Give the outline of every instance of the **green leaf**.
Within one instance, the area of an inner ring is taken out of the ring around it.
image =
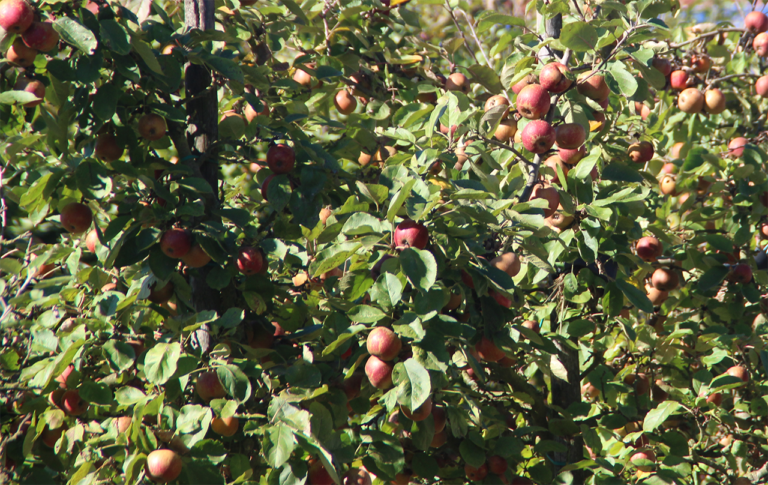
[[[437,275],[437,264],[432,254],[428,251],[411,248],[407,248],[401,252],[399,257],[402,269],[411,283],[418,289],[423,292],[428,291],[435,283]]]
[[[417,409],[429,398],[431,391],[431,383],[429,373],[420,363],[411,357],[404,362],[395,365],[392,374],[393,383],[398,389],[398,401],[413,411]]]
[[[242,70],[234,60],[216,56],[206,56],[203,61],[213,69],[217,71],[227,79],[241,83],[244,83],[244,74]]]
[[[305,14],[300,6],[292,0],[280,0],[281,3],[292,13],[297,17],[296,21],[302,25],[310,25],[311,23]]]
[[[10,90],[0,93],[0,104],[24,104],[34,102],[40,99],[34,94],[26,91]]]
[[[653,306],[645,292],[633,285],[621,279],[617,279],[614,283],[635,307],[645,312],[652,313],[653,311]]]
[[[563,27],[559,39],[563,46],[571,49],[576,52],[586,52],[594,49],[598,40],[598,34],[595,28],[585,22],[571,22]]]
[[[125,406],[129,406],[137,403],[143,400],[146,396],[144,392],[134,387],[130,386],[126,386],[118,389],[115,393],[115,400],[121,405]]]
[[[363,212],[359,212],[351,215],[346,221],[341,232],[348,235],[358,235],[370,233],[382,233],[383,229],[381,221],[373,215]]]
[[[118,22],[112,19],[99,20],[100,27],[101,39],[109,49],[121,55],[128,55],[131,50],[131,46],[127,32]]]
[[[464,439],[459,446],[459,452],[466,463],[477,468],[483,465],[486,460],[486,452],[469,439]]]
[[[228,394],[236,399],[241,403],[246,401],[250,398],[252,391],[252,387],[250,381],[240,368],[234,365],[216,366],[217,375],[223,387],[227,390]]]
[[[113,396],[111,389],[107,385],[91,381],[87,381],[78,388],[80,397],[84,400],[90,403],[94,403],[102,405],[108,405],[112,404]]]
[[[88,55],[94,54],[98,45],[96,38],[92,32],[70,17],[62,16],[53,23],[53,29],[58,32],[62,40],[76,47]]]
[[[674,401],[665,401],[647,414],[643,423],[643,430],[646,432],[652,432],[671,416],[682,408],[680,404]]]
[[[613,161],[611,163],[604,167],[601,176],[602,179],[620,182],[643,182],[644,178],[639,174],[637,170],[630,166],[621,162]]]
[[[113,117],[117,109],[118,102],[122,93],[120,88],[112,84],[103,84],[97,91],[93,99],[92,110],[102,121],[108,121]]]
[[[244,311],[240,308],[229,308],[224,315],[213,322],[213,325],[222,328],[226,329],[235,328],[244,318]]]
[[[275,426],[268,429],[267,435],[269,443],[266,454],[268,462],[273,468],[280,468],[288,461],[297,444],[293,431],[285,423],[279,423]]]
[[[111,367],[121,372],[123,372],[129,369],[133,366],[136,357],[134,349],[126,343],[115,340],[108,340],[102,347],[105,356]]]
[[[628,97],[630,97],[634,95],[638,88],[638,82],[634,74],[630,73],[623,62],[615,62],[610,65],[608,73],[616,82],[622,94]]]
[[[97,162],[91,161],[83,161],[78,166],[75,172],[75,176],[79,190],[88,197],[94,199],[101,199],[106,197],[111,193],[112,187],[112,179],[107,172],[106,168]]]
[[[689,150],[682,167],[682,171],[686,171],[685,172],[693,170],[704,164],[705,160],[705,156],[709,153],[707,149],[699,146],[695,146]]]
[[[484,11],[477,15],[477,32],[480,33],[496,25],[502,26],[506,25],[522,27],[526,26],[523,18],[516,17],[490,11]]]
[[[176,373],[177,362],[181,353],[181,348],[179,343],[166,344],[164,343],[158,343],[146,353],[144,360],[144,371],[149,382],[156,385],[163,385]]]
[[[377,308],[366,305],[358,305],[351,308],[348,312],[347,316],[353,321],[359,323],[375,323],[387,316],[387,315]]]
[[[145,42],[138,36],[131,36],[131,44],[133,48],[152,71],[163,76],[164,74],[162,67],[158,61],[149,44]]]
[[[469,68],[470,73],[472,74],[473,80],[477,82],[487,89],[491,93],[500,93],[503,89],[499,77],[490,67],[484,65],[476,64]]]
[[[697,286],[700,292],[705,292],[720,286],[720,285],[729,272],[729,268],[722,266],[715,266],[707,270],[699,279]]]

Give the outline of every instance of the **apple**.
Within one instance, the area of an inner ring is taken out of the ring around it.
[[[548,122],[541,120],[535,120],[528,123],[522,130],[521,139],[523,146],[529,151],[536,154],[544,153],[553,147],[556,137],[556,133],[554,129]]]
[[[79,416],[88,410],[88,403],[82,400],[77,389],[65,391],[61,398],[61,407],[67,415],[74,416]]]
[[[355,111],[357,106],[357,102],[356,98],[345,89],[340,89],[342,90],[338,91],[334,98],[334,104],[337,110],[343,115],[348,115]]]
[[[722,405],[723,397],[722,393],[717,392],[712,394],[707,397],[706,402],[709,404],[713,404],[716,406],[720,406]]]
[[[404,415],[410,420],[418,422],[426,420],[431,414],[433,405],[431,397],[428,397],[426,401],[417,409],[413,412],[405,406],[401,405],[400,408]]]
[[[630,159],[636,163],[645,163],[651,160],[655,153],[653,145],[648,141],[640,141],[640,142],[631,144],[629,147],[627,152]]]
[[[259,113],[250,103],[246,102],[245,107],[243,113],[246,119],[249,123],[253,121],[257,116],[265,116],[269,115],[270,110],[266,100],[260,99],[262,105],[262,109]]]
[[[651,276],[651,283],[654,288],[664,292],[668,292],[677,288],[679,284],[679,277],[675,271],[665,268],[657,268]]]
[[[179,228],[171,228],[164,233],[160,240],[160,246],[163,253],[172,258],[179,259],[186,255],[190,250],[192,246],[192,237],[186,230]]]
[[[742,263],[733,266],[730,271],[729,278],[732,281],[738,283],[745,284],[749,283],[752,279],[752,268],[747,264]]]
[[[303,87],[307,89],[313,89],[312,82],[312,76],[304,70],[297,68],[293,76],[293,80],[299,84]]]
[[[648,298],[653,305],[654,306],[658,306],[662,304],[668,297],[668,292],[657,289],[650,285],[646,285],[645,288]]]
[[[558,147],[558,155],[563,162],[570,165],[576,165],[580,160],[586,156],[586,148],[583,146],[577,149],[567,149]]]
[[[685,142],[676,142],[670,149],[668,153],[670,159],[679,159],[684,158],[687,154],[687,147]]]
[[[206,402],[216,399],[227,397],[227,392],[221,383],[216,372],[214,371],[207,371],[200,374],[197,379],[195,386],[195,389],[198,395]]]
[[[379,358],[385,361],[391,361],[398,355],[402,347],[402,344],[399,338],[391,329],[384,327],[375,327],[369,334],[367,338],[366,345],[367,349],[370,354]]]
[[[692,80],[687,72],[682,70],[675,70],[670,75],[670,87],[675,90],[681,91],[687,88],[691,84]]]
[[[601,391],[596,386],[591,383],[587,382],[587,383],[583,384],[581,389],[581,393],[586,397],[590,399],[594,399],[598,397]]]
[[[737,137],[730,141],[728,145],[728,154],[734,157],[742,157],[745,147],[750,143],[748,139],[743,137]]]
[[[5,56],[7,61],[17,67],[29,67],[34,64],[38,51],[27,46],[23,42],[21,38],[17,37],[13,44],[8,49]]]
[[[513,302],[509,299],[497,291],[493,289],[489,289],[488,294],[500,305],[506,308],[510,308]]]
[[[156,283],[152,284],[150,288],[150,293],[147,299],[152,303],[161,304],[166,303],[173,296],[175,287],[174,287],[173,283],[169,282],[166,285],[159,289],[156,289]]]
[[[665,174],[661,179],[659,185],[660,192],[665,195],[677,196],[676,187],[676,180],[675,176],[670,174]]]
[[[487,459],[488,466],[491,472],[497,475],[504,475],[508,468],[508,462],[502,457],[497,455],[493,455]]]
[[[116,161],[122,157],[124,152],[124,148],[118,145],[116,137],[110,133],[102,133],[97,139],[95,144],[94,151],[97,158],[103,161],[108,162]]]
[[[85,242],[86,247],[90,252],[95,253],[97,244],[99,243],[99,238],[96,229],[92,229],[86,237]]]
[[[399,249],[412,248],[423,249],[428,245],[429,234],[427,228],[422,224],[414,221],[410,219],[406,219],[396,227],[393,237],[395,246]]]
[[[147,474],[152,481],[156,483],[168,483],[174,481],[181,474],[183,463],[179,455],[175,451],[164,449],[152,451],[147,457],[146,462],[146,468]]]
[[[517,96],[516,103],[517,111],[524,117],[529,119],[536,120],[543,118],[547,114],[550,109],[551,104],[550,99],[550,93],[539,84],[531,84],[524,87]]]
[[[753,48],[759,57],[764,57],[768,56],[768,33],[762,32],[757,34],[753,40]]]
[[[505,356],[505,352],[498,348],[493,341],[484,336],[475,344],[475,349],[479,357],[483,360],[490,362],[497,362]]]
[[[534,74],[529,74],[512,86],[512,90],[515,94],[519,94],[524,87],[530,84],[536,83],[537,79]]]
[[[753,483],[749,478],[745,477],[738,477],[734,479],[733,484],[734,485],[753,485]]]
[[[496,268],[506,273],[511,277],[517,276],[521,268],[521,262],[519,257],[513,252],[508,252],[494,258],[489,263]]]
[[[639,102],[635,102],[635,108],[636,114],[640,115],[643,120],[646,120],[650,114],[650,107],[644,104]]]
[[[509,107],[510,103],[508,99],[501,95],[494,95],[487,99],[484,106],[484,111],[486,112],[497,106],[502,105]],[[502,118],[505,118],[509,112],[509,108],[503,113]]]
[[[667,59],[658,57],[654,57],[652,60],[652,66],[662,73],[662,75],[666,77],[671,75],[672,70],[672,66],[671,62]]]
[[[114,426],[116,427],[119,434],[123,434],[127,432],[130,427],[132,423],[132,416],[122,416],[117,418],[113,422]]]
[[[343,485],[372,485],[372,478],[369,472],[363,468],[351,468],[347,473],[344,478]]]
[[[721,90],[714,88],[705,92],[704,107],[706,112],[713,114],[719,114],[726,110],[726,100],[724,95]]]
[[[334,485],[334,481],[326,469],[322,462],[318,460],[319,461],[315,461],[310,465],[307,477],[307,485]]]
[[[629,374],[625,377],[623,382],[627,385],[632,386],[636,395],[640,396],[641,395],[648,394],[650,390],[650,382],[648,377],[643,373],[639,373],[635,374]]]
[[[59,41],[59,35],[53,28],[53,24],[50,22],[33,22],[32,24],[22,35],[23,42],[30,48],[43,52],[48,52],[58,45]]]
[[[593,71],[580,76],[577,82],[577,90],[580,94],[599,102],[605,101],[610,96],[610,90],[603,75],[593,74]]]
[[[25,0],[3,0],[0,4],[0,27],[10,34],[22,34],[30,28],[34,20],[35,8]]]
[[[434,424],[434,433],[440,433],[445,429],[447,420],[447,416],[446,412],[445,407],[441,406],[433,406],[432,411],[433,420]]]
[[[211,260],[211,258],[204,250],[199,244],[195,243],[185,255],[181,259],[183,263],[187,266],[191,268],[200,268],[208,264]]]
[[[447,431],[443,429],[442,431],[435,431],[432,441],[430,443],[430,448],[439,448],[444,445],[447,441],[448,435]]]
[[[706,73],[710,68],[712,63],[711,59],[708,55],[704,54],[694,54],[691,58],[691,66],[694,72],[699,73]]]
[[[237,260],[237,265],[240,272],[241,273],[247,276],[253,275],[258,273],[261,271],[264,264],[264,258],[260,249],[251,247],[241,247],[238,253]]]
[[[558,94],[562,93],[571,87],[572,81],[567,77],[566,73],[570,73],[570,69],[566,66],[558,62],[554,62],[544,66],[539,75],[539,82],[542,87],[551,93]]]
[[[745,383],[749,381],[749,373],[743,366],[737,365],[729,368],[726,372],[728,375],[739,378]]]
[[[293,170],[295,163],[295,152],[290,146],[283,144],[277,144],[269,148],[266,158],[267,164],[274,174],[286,174]]]
[[[59,383],[59,387],[62,389],[67,389],[67,381],[69,377],[74,370],[74,365],[70,364],[55,380]],[[76,382],[72,384],[76,384]]]
[[[752,11],[746,15],[744,22],[745,26],[748,31],[755,34],[757,33],[766,32],[768,29],[768,17],[763,13],[759,11]]]
[[[66,430],[66,426],[62,424],[59,428],[51,429],[46,426],[40,437],[44,445],[50,448],[54,448],[56,444]]]
[[[509,142],[510,140],[514,139],[515,135],[517,132],[517,122],[513,119],[503,119],[499,124],[494,133],[494,138],[500,142],[505,143]],[[458,148],[457,151],[458,154]]]
[[[167,130],[167,126],[164,118],[154,113],[147,113],[140,118],[138,122],[138,133],[144,138],[151,141],[155,141],[165,137]]]
[[[24,91],[33,94],[40,99],[23,104],[24,108],[32,108],[42,103],[44,99],[46,90],[45,85],[40,81],[35,79],[31,79],[20,75],[14,87],[14,90]]]
[[[216,433],[222,436],[229,437],[233,436],[237,431],[239,427],[239,422],[238,418],[234,417],[229,417],[225,418],[215,417],[211,422],[211,429]]]
[[[526,320],[520,325],[523,327],[527,328],[532,331],[538,334],[540,333],[540,327],[538,322],[531,320]]]
[[[703,94],[697,88],[691,87],[683,90],[678,97],[678,106],[680,110],[686,113],[693,114],[700,113],[704,106],[705,99]]]
[[[484,463],[479,467],[475,467],[468,464],[465,464],[464,468],[466,477],[471,481],[482,481],[488,474],[488,467],[486,463]]]
[[[662,255],[663,249],[661,242],[655,237],[651,236],[647,236],[637,240],[636,248],[637,256],[640,257],[643,261],[650,262],[656,261],[658,257]]]
[[[548,203],[548,208],[543,209],[545,217],[550,217],[556,212],[560,202],[560,197],[558,191],[554,187],[541,184],[535,186],[531,193],[530,200],[539,199],[545,199]]]
[[[563,173],[563,175],[567,177],[568,171],[569,173],[571,167],[563,162],[559,155],[552,155],[543,162],[543,166],[549,167],[554,173],[553,180],[552,178],[554,184],[561,185],[561,181],[557,169],[559,166]]]
[[[587,132],[583,126],[577,123],[566,123],[556,127],[556,141],[558,148],[573,149],[577,149],[583,145],[586,140]]]
[[[392,384],[392,372],[394,365],[388,362],[382,360],[375,356],[370,356],[367,361],[365,367],[365,372],[370,384],[379,389],[388,389]]]
[[[768,96],[768,76],[762,76],[756,81],[755,86],[755,90],[758,95],[764,98]]]
[[[460,73],[453,73],[448,76],[444,84],[445,89],[451,91],[458,91],[462,92],[466,95],[470,90],[470,82],[464,74]]]
[[[72,202],[74,203],[67,204],[61,211],[60,220],[63,227],[69,232],[73,234],[80,234],[86,231],[91,225],[93,218],[91,209],[85,204]]]
[[[630,459],[630,462],[637,467],[638,470],[645,472],[649,472],[653,470],[654,466],[648,466],[636,465],[637,462],[644,460],[655,462],[656,460],[655,454],[651,451],[640,451],[633,454]]]
[[[573,216],[566,215],[562,210],[562,206],[559,206],[559,210],[554,213],[550,216],[545,218],[545,223],[557,232],[561,232],[562,230],[567,229],[571,225],[574,220]]]

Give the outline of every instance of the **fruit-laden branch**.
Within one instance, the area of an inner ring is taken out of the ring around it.
[[[704,39],[717,36],[723,33],[736,32],[744,33],[746,29],[734,28],[724,28],[722,29],[718,29],[698,36],[683,42],[675,44],[676,43],[670,43],[669,46],[672,49],[677,49]]]

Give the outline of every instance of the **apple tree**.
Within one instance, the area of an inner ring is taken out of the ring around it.
[[[455,0],[138,0],[116,1],[0,0],[0,131],[0,482],[26,484],[429,484],[763,484],[768,476],[767,302],[768,186],[766,140],[768,17],[757,10],[730,22],[688,23],[674,0],[530,1],[524,17]]]

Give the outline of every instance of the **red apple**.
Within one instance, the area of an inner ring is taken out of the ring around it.
[[[675,90],[681,91],[687,88],[690,84],[692,80],[687,72],[682,70],[675,70],[670,75],[670,87]]]
[[[537,77],[533,74],[529,74],[521,80],[519,82],[512,86],[512,90],[515,94],[519,94],[523,88],[530,84],[536,83]]]
[[[99,241],[98,233],[95,228],[88,233],[86,237],[85,243],[86,247],[90,252],[95,253],[97,245]]]
[[[316,461],[310,465],[307,478],[307,485],[334,485],[334,482],[330,475],[321,461]]]
[[[237,259],[237,265],[240,272],[247,276],[256,274],[260,272],[264,263],[263,255],[260,249],[251,247],[242,247],[239,251]]]
[[[484,463],[479,467],[474,467],[466,463],[464,467],[466,477],[471,481],[482,481],[488,474],[488,468],[486,463]]]
[[[168,483],[176,480],[182,471],[183,463],[181,458],[178,454],[171,450],[163,449],[153,451],[147,456],[146,467],[147,474],[152,481],[156,483]]]
[[[61,406],[65,413],[71,416],[79,416],[88,410],[88,403],[82,400],[79,394],[79,390],[67,390],[62,396],[61,401]]]
[[[59,428],[53,429],[49,429],[47,426],[41,434],[41,439],[44,445],[50,448],[54,448],[56,443],[62,435],[66,430],[66,426],[62,424]]]
[[[763,13],[759,11],[752,11],[746,15],[744,23],[747,30],[752,33],[757,33],[766,32],[768,29],[768,17]]]
[[[268,150],[266,158],[267,164],[274,174],[285,174],[290,172],[293,170],[295,163],[295,154],[294,149],[287,145],[283,144],[278,144],[273,146]]]
[[[583,145],[582,147],[575,149],[566,149],[558,146],[558,155],[563,162],[570,165],[576,165],[580,160],[586,156],[586,149]]]
[[[74,365],[70,364],[55,380],[59,383],[59,387],[62,389],[67,389],[67,381],[69,377],[74,370]]]
[[[424,249],[428,243],[429,234],[427,228],[422,224],[409,219],[406,219],[396,227],[393,238],[395,246],[399,249],[409,248],[408,247],[420,249]]]
[[[199,244],[194,244],[191,248],[188,253],[181,258],[183,263],[188,267],[193,268],[200,268],[206,265],[211,261],[211,257],[207,254]]]
[[[638,240],[636,246],[636,250],[638,257],[647,262],[654,262],[663,252],[663,246],[657,238],[652,236],[647,236]]]
[[[234,435],[237,431],[239,427],[239,422],[238,418],[234,417],[223,418],[217,417],[211,421],[211,428],[215,433],[226,437],[230,437]]]
[[[556,127],[556,141],[558,148],[573,149],[577,149],[583,145],[586,140],[587,132],[583,126],[577,123],[566,123]]]
[[[10,34],[22,34],[31,26],[34,20],[35,8],[25,0],[3,0],[0,4],[0,26]]]
[[[664,292],[668,292],[678,287],[679,283],[679,277],[675,271],[665,268],[657,268],[651,276],[651,284],[657,289]]]
[[[547,122],[542,120],[535,120],[528,123],[522,130],[521,139],[523,146],[529,151],[536,154],[544,153],[553,147],[556,137],[556,133],[552,126]]]
[[[446,427],[447,417],[445,408],[441,406],[433,406],[432,410],[432,414],[434,423],[434,432],[439,433],[443,431]]]
[[[195,386],[195,389],[198,395],[206,402],[216,399],[227,397],[227,392],[222,385],[216,372],[212,371],[207,371],[200,374],[197,379]]]
[[[85,204],[73,202],[67,205],[61,210],[60,221],[63,227],[69,232],[73,234],[80,234],[86,231],[91,226],[93,218],[91,209]]]
[[[672,66],[671,62],[667,59],[658,57],[654,57],[652,61],[652,66],[662,73],[666,77],[670,75],[672,71]]]
[[[706,401],[709,405],[710,402],[716,406],[722,406],[723,396],[721,393],[717,392],[718,393],[714,393],[707,397]]]
[[[535,186],[530,197],[531,200],[538,199],[545,199],[548,203],[548,207],[543,209],[545,217],[551,217],[556,212],[560,202],[560,197],[557,189],[551,186],[545,186],[541,184]]]
[[[737,365],[738,366],[733,366],[729,368],[726,372],[728,375],[739,378],[745,383],[749,381],[749,373],[743,366]]]
[[[398,336],[391,330],[385,327],[376,327],[369,333],[366,344],[367,349],[370,354],[379,358],[385,361],[391,361],[398,355],[402,347],[402,344]]]
[[[30,48],[24,44],[21,38],[17,37],[13,44],[12,44],[6,52],[6,58],[9,63],[19,67],[28,67],[33,65],[38,54],[37,50]]]
[[[755,36],[753,43],[753,47],[757,55],[761,57],[765,57],[768,56],[768,33],[762,32]]]
[[[115,136],[110,133],[104,133],[99,135],[95,143],[94,152],[97,158],[106,162],[111,162],[120,159],[124,152],[124,148],[119,145]]]
[[[513,277],[517,275],[521,268],[521,262],[519,257],[513,252],[508,252],[494,258],[490,262],[491,265]]]
[[[742,156],[746,145],[750,143],[748,139],[743,137],[737,137],[730,141],[728,145],[728,153],[729,155],[737,158]]]
[[[410,420],[418,422],[426,420],[431,414],[433,405],[431,397],[430,397],[417,409],[413,412],[405,406],[401,405],[400,408],[404,415]]]
[[[762,76],[756,81],[755,86],[756,93],[763,98],[768,97],[768,76]]]
[[[190,251],[192,244],[192,237],[186,230],[179,228],[173,228],[166,231],[161,238],[160,243],[161,250],[169,257],[179,259],[186,255]]]
[[[491,472],[499,476],[504,475],[508,468],[508,463],[502,456],[494,455],[489,457],[487,462]]]
[[[683,90],[678,96],[678,108],[685,113],[693,114],[700,113],[704,107],[705,99],[704,95],[702,94],[700,90],[694,87],[690,87]]]
[[[166,135],[167,127],[165,119],[157,114],[151,113],[147,113],[140,118],[138,122],[138,130],[140,135],[147,140],[154,141],[161,139]]]
[[[50,22],[34,22],[22,35],[22,39],[27,46],[42,52],[48,52],[58,45],[59,41],[59,35],[53,28],[53,24]]]
[[[166,285],[159,289],[156,288],[157,283],[153,283],[150,289],[150,293],[147,298],[150,302],[158,304],[162,304],[168,302],[173,295],[175,287],[174,287],[173,283],[169,281]]]
[[[367,361],[365,367],[365,372],[371,384],[378,389],[388,389],[392,384],[392,376],[393,364],[382,360],[375,356],[370,356]]]
[[[577,82],[577,89],[579,93],[596,101],[601,102],[609,98],[610,92],[608,85],[606,84],[604,76],[597,74],[593,74],[590,72],[582,74]]]
[[[484,336],[475,345],[475,349],[479,357],[483,360],[491,362],[497,362],[505,356],[505,352],[498,348],[493,341]]]
[[[464,74],[460,73],[454,73],[449,75],[445,82],[445,89],[451,91],[459,91],[465,94],[469,93],[470,89],[470,82]]]
[[[566,73],[570,72],[570,69],[564,65],[558,62],[554,62],[544,66],[539,75],[539,81],[541,86],[548,91],[555,94],[563,93],[565,91],[571,86],[572,81],[567,78]]]
[[[749,283],[752,279],[752,268],[747,264],[742,263],[736,265],[732,267],[729,275],[729,279],[737,283],[745,284]]]
[[[517,110],[522,116],[529,119],[536,120],[543,118],[548,113],[551,104],[550,99],[550,93],[539,84],[531,84],[524,87],[517,96],[516,104]]]
[[[638,163],[645,163],[649,161],[653,158],[654,154],[654,147],[650,142],[646,141],[641,141],[638,143],[634,143],[630,145],[627,152],[629,157],[633,162]]]
[[[19,77],[14,87],[15,90],[25,91],[33,94],[40,99],[23,104],[24,108],[32,108],[42,103],[46,90],[45,86],[41,81],[24,77]]]
[[[630,461],[632,464],[636,464],[639,460],[647,460],[653,462],[657,461],[655,455],[653,451],[640,451],[635,453],[631,456]],[[638,470],[645,472],[649,472],[653,470],[654,466],[640,466],[636,465]]]

